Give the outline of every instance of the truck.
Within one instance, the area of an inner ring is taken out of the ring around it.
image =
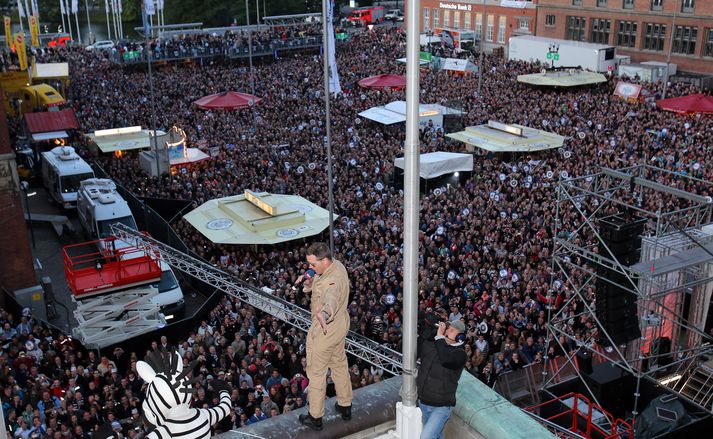
[[[630,78],[653,83],[664,81],[666,77],[666,65],[651,65],[632,63],[633,64],[620,65],[618,69],[618,76],[626,76]]]
[[[383,6],[372,6],[370,7],[365,7],[354,9],[348,18],[350,24],[357,26],[361,25],[364,26],[371,24],[379,23],[384,21],[385,11]]]
[[[79,190],[81,181],[94,177],[94,173],[90,165],[81,158],[71,146],[59,146],[41,154],[41,172],[43,184],[47,191],[49,196],[63,209],[68,210],[76,208],[77,200],[77,191]]]
[[[135,219],[127,202],[118,192],[116,185],[112,180],[101,178],[90,178],[81,182],[77,200],[77,212],[82,228],[89,237],[94,240],[99,251],[106,251],[106,245],[111,244],[113,251],[127,249],[130,244],[120,240],[113,239],[111,226],[120,223],[134,229],[138,229]],[[158,280],[150,283],[154,287],[158,289],[158,295],[152,298],[152,302],[158,305],[168,321],[181,318],[185,313],[185,303],[183,293],[178,281],[170,266],[163,261],[159,261],[161,275]],[[130,252],[125,254],[124,259],[143,257],[142,252]]]
[[[533,62],[538,61],[548,66],[567,68],[577,68],[602,73],[613,71],[616,67],[616,47],[607,45],[525,35],[512,37],[509,39],[508,58],[512,60],[517,60]]]
[[[23,87],[20,92],[22,102],[21,105],[23,113],[27,113],[39,111],[57,111],[65,107],[66,101],[58,91],[53,87],[47,84],[38,84],[29,86]]]

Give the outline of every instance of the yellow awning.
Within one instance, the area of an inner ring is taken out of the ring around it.
[[[465,143],[469,151],[473,151],[475,147],[489,151],[499,153],[506,152],[533,152],[562,147],[564,143],[565,137],[546,131],[531,128],[516,124],[505,125],[489,122],[489,124],[468,127],[463,131],[447,134],[446,136]],[[502,129],[498,129],[499,125]]]
[[[247,190],[244,194],[211,200],[203,204],[183,217],[201,233],[214,243],[229,244],[274,244],[299,239],[318,234],[329,226],[329,212],[298,195],[271,194],[266,192],[257,193]]]
[[[547,71],[545,74],[540,73],[521,75],[517,77],[518,82],[539,86],[562,87],[570,87],[595,84],[606,82],[606,78],[603,74],[594,72],[575,70],[563,70],[554,72]]]

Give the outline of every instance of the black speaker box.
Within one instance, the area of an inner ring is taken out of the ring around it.
[[[632,375],[620,368],[609,363],[604,363],[593,366],[591,374],[584,375],[584,380],[602,407],[616,417],[624,419],[627,411],[633,409],[633,395],[635,388],[635,381]],[[583,391],[585,395],[588,393]]]

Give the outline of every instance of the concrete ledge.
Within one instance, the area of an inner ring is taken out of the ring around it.
[[[464,372],[459,383],[457,394],[457,404],[446,427],[445,438],[503,439],[508,438],[549,439],[555,437],[547,429],[497,393],[467,372]]]
[[[220,439],[272,438],[283,439],[315,439],[338,438],[363,439],[376,437],[394,427],[396,412],[396,402],[400,400],[399,392],[402,382],[402,376],[397,376],[363,388],[355,390],[352,405],[352,419],[348,421],[343,421],[340,414],[336,413],[334,409],[336,398],[331,398],[325,401],[325,414],[323,418],[323,430],[318,432],[312,430],[299,423],[298,416],[307,413],[307,407],[274,417],[240,429],[215,436]]]

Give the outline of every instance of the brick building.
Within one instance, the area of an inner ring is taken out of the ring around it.
[[[423,34],[438,28],[457,30],[473,31],[477,42],[482,36],[486,51],[490,51],[494,48],[502,47],[507,51],[507,43],[510,36],[518,35],[535,34],[537,13],[535,8],[536,0],[464,0],[454,1],[432,0],[421,0],[420,29]]]
[[[10,143],[5,106],[0,103],[0,228],[3,232],[0,236],[0,280],[0,288],[4,288],[10,292],[15,290],[32,286],[36,283],[32,257],[23,210],[14,153]],[[0,303],[5,299],[0,296]]]
[[[540,36],[599,43],[617,46],[617,53],[631,56],[632,62],[651,61],[666,61],[671,47],[671,62],[677,64],[679,70],[702,73],[713,74],[713,0],[539,0],[536,23],[536,35]]]

